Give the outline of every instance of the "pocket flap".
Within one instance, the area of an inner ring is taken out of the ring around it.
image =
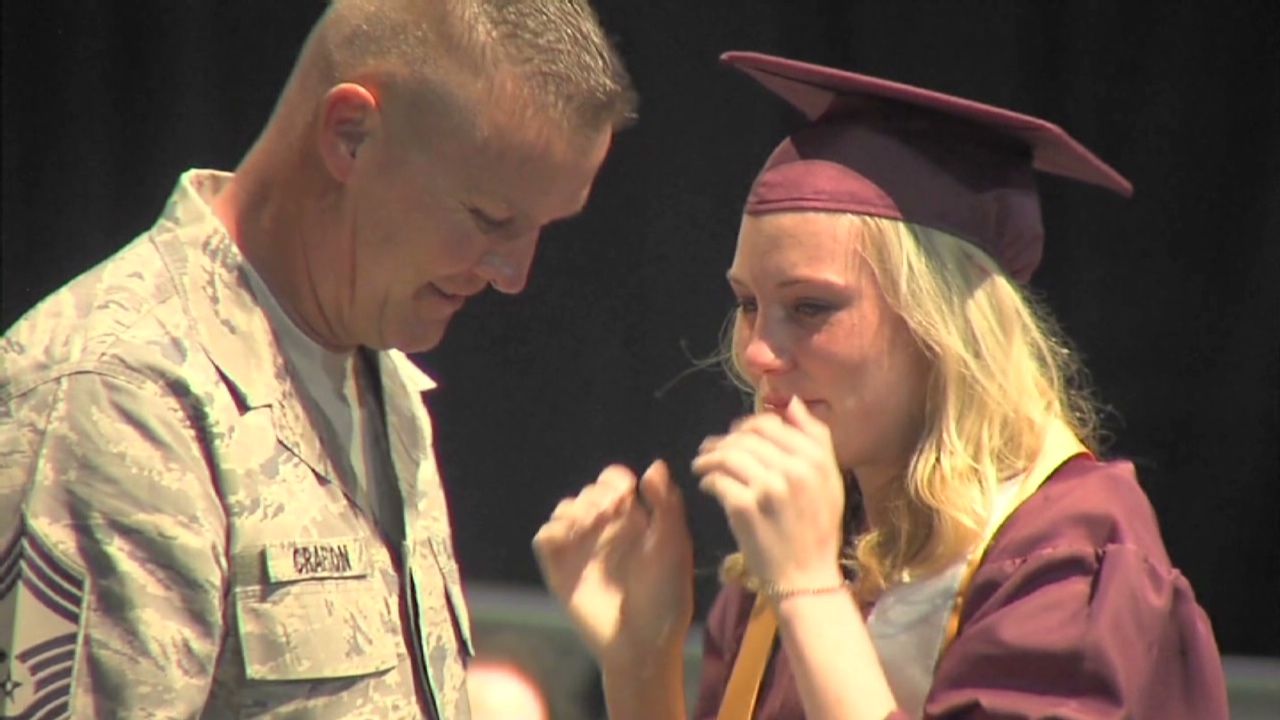
[[[265,586],[236,589],[235,606],[246,675],[251,680],[292,680],[329,679],[367,675],[391,669],[398,663],[399,626],[385,593],[370,577],[300,581],[277,587]]]

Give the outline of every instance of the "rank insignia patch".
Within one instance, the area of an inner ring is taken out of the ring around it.
[[[84,593],[83,580],[56,560],[37,540],[20,531],[0,552],[0,719],[51,720],[70,717],[70,699]]]

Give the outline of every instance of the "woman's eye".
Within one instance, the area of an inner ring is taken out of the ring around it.
[[[807,319],[814,319],[824,317],[834,310],[829,304],[810,301],[801,301],[792,305],[792,312],[795,316]]]
[[[757,304],[755,300],[751,298],[737,298],[736,303],[737,309],[739,313],[746,315],[754,314],[757,310]]]

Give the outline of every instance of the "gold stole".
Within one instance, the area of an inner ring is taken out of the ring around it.
[[[748,720],[753,714],[764,672],[777,630],[777,617],[775,609],[762,594],[757,594],[750,616],[717,716],[717,720]]]

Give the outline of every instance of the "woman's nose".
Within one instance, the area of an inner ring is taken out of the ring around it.
[[[787,355],[781,338],[771,336],[761,322],[757,321],[754,326],[750,329],[741,350],[740,357],[745,369],[752,375],[763,375],[785,369],[787,362]]]

